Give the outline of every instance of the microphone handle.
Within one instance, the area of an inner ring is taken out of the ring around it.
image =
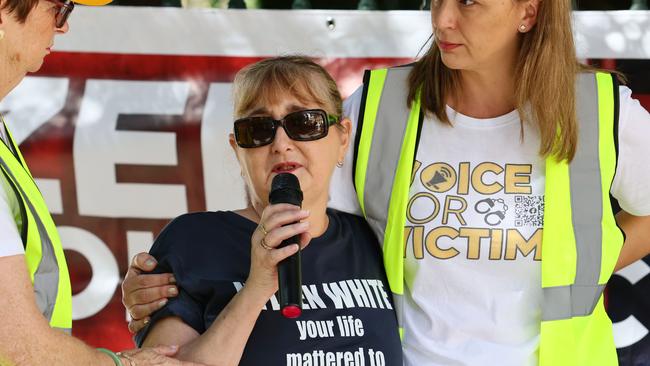
[[[301,314],[302,308],[302,294],[301,261],[300,249],[299,251],[279,262],[278,267],[279,295],[280,308],[283,315],[288,318],[296,318]],[[284,247],[291,244],[299,244],[300,236],[296,235],[283,241],[279,247]]]

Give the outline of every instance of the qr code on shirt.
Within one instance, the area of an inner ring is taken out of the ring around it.
[[[514,197],[515,203],[515,227],[543,227],[544,202],[544,196],[524,196],[518,195]]]

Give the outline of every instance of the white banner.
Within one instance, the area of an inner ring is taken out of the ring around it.
[[[71,32],[67,36],[58,38],[55,49],[60,51],[139,54],[237,56],[270,56],[286,53],[301,53],[322,58],[355,57],[385,57],[414,58],[431,34],[430,14],[426,11],[355,11],[333,10],[274,10],[192,9],[127,7],[106,7],[102,8],[78,7],[70,21]],[[574,11],[574,30],[579,58],[650,59],[650,11]]]

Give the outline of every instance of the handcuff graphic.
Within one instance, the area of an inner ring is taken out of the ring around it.
[[[487,198],[477,202],[474,207],[476,212],[481,214],[485,214],[484,219],[485,223],[491,226],[495,226],[501,223],[505,217],[508,207],[503,199],[495,199]],[[495,203],[499,203],[503,205],[503,211],[498,210],[496,211],[492,211],[495,205]]]

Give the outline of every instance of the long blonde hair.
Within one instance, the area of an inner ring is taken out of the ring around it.
[[[571,162],[576,151],[578,128],[576,111],[575,80],[578,72],[593,70],[578,63],[572,33],[570,0],[546,0],[539,3],[537,23],[530,31],[521,35],[519,54],[515,70],[515,93],[516,107],[523,123],[527,120],[535,123],[540,132],[541,140],[539,154],[545,157],[552,155],[559,160],[566,159]],[[409,76],[409,92],[407,102],[410,108],[420,88],[422,109],[425,114],[434,116],[444,123],[451,124],[446,112],[446,102],[451,93],[460,89],[460,71],[447,68],[443,63],[440,52],[436,44],[432,43],[426,54],[416,62]],[[530,104],[530,116],[524,111],[525,104]]]

